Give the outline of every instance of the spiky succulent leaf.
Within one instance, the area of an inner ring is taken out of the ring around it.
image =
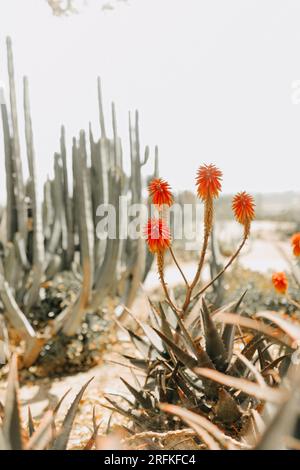
[[[58,435],[55,440],[51,448],[54,450],[66,450],[68,442],[71,431],[75,417],[76,417],[77,409],[81,400],[85,390],[90,383],[93,379],[93,377],[87,381],[82,387],[76,396],[69,409],[65,417]]]
[[[11,359],[10,364],[9,374],[7,387],[5,404],[4,409],[3,430],[3,434],[6,441],[12,450],[20,450],[23,448],[22,427],[19,407],[18,392],[18,386],[19,384],[18,379],[17,360],[17,356],[13,355]]]
[[[207,305],[203,297],[202,303],[202,307],[201,312],[202,316],[205,335],[206,349],[207,353],[218,370],[223,371],[227,370],[228,362],[228,353],[225,348],[222,338],[218,332],[214,322],[211,317],[211,316]]]

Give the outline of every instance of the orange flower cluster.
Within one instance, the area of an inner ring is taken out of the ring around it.
[[[162,255],[166,249],[171,245],[171,237],[169,227],[162,217],[162,213],[160,212],[159,217],[160,218],[153,218],[148,220],[145,230],[146,241],[150,252]],[[157,206],[159,212],[163,207],[165,205],[170,207],[173,203],[173,197],[169,183],[161,178],[155,178],[149,183],[148,188],[149,194],[152,200],[152,203]]]
[[[145,230],[146,241],[148,245],[150,252],[155,253],[163,253],[170,246],[171,240],[170,230],[164,220],[160,218],[160,219],[153,218],[148,220]]]
[[[222,172],[214,164],[203,164],[198,170],[196,179],[197,193],[198,196],[205,204],[206,209],[205,222],[208,234],[212,226],[213,208],[213,199],[218,198],[221,190]],[[150,251],[155,252],[161,252],[170,245],[170,231],[166,224],[162,219],[160,214],[159,219],[149,219],[145,230],[146,238]],[[244,191],[242,191],[234,196],[232,204],[233,213],[237,221],[245,226],[245,238],[248,236],[250,225],[255,216],[254,206],[255,206],[253,197]],[[160,212],[164,205],[171,207],[174,200],[169,183],[161,178],[155,178],[149,183],[148,190],[153,204],[157,206]],[[149,234],[149,226],[158,227],[156,231],[156,238]],[[165,235],[168,231],[168,235],[164,238],[162,232],[159,228],[163,229]]]
[[[250,195],[244,191],[242,191],[235,195],[232,202],[232,207],[234,215],[237,221],[243,225],[249,224],[254,219],[255,215],[254,206],[255,208],[254,200],[253,196]]]
[[[300,257],[300,232],[296,233],[292,236],[291,241],[292,246],[294,255],[298,257],[299,255]]]
[[[173,197],[171,191],[171,189],[169,183],[161,178],[154,178],[150,183],[148,187],[149,194],[152,199],[153,204],[158,205],[156,206],[160,207],[164,205],[171,206],[173,203]]]
[[[205,202],[211,202],[213,198],[218,198],[221,188],[222,172],[213,164],[199,166],[200,167],[197,173],[196,184],[198,197]],[[237,221],[243,225],[249,230],[250,225],[255,216],[254,203],[254,197],[244,191],[242,191],[235,195],[232,202],[232,207],[234,215]]]
[[[276,291],[282,294],[286,294],[288,287],[288,281],[286,276],[284,272],[273,273],[272,280],[273,284]],[[296,232],[291,238],[291,243],[293,251],[293,254],[298,257],[300,256],[300,232]]]
[[[214,165],[212,164],[207,165],[205,164],[200,167],[197,173],[196,181],[197,191],[198,197],[204,201],[208,199],[217,198],[221,189],[222,172]]]
[[[285,273],[283,272],[277,272],[272,275],[272,279],[273,285],[276,291],[281,294],[285,294],[288,288],[288,281]]]

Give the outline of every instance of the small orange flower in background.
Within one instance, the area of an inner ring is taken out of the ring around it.
[[[293,252],[295,256],[300,256],[300,232],[298,232],[293,235],[291,239],[291,243],[293,248]]]
[[[277,272],[272,275],[272,279],[273,285],[276,291],[281,294],[285,294],[288,288],[288,281],[286,276],[284,272]]]
[[[221,189],[222,172],[214,165],[212,164],[207,165],[205,164],[198,169],[196,180],[197,190],[198,197],[203,200],[207,200],[209,198],[217,198]]]
[[[149,250],[153,253],[162,253],[170,246],[171,242],[171,237],[169,228],[164,220],[160,218],[160,219],[153,218],[148,220],[145,230],[146,241],[148,245]]]
[[[254,206],[255,206],[253,197],[244,191],[236,194],[233,199],[232,203],[232,207],[236,220],[243,225],[246,225],[251,223],[255,216]]]
[[[158,206],[166,205],[171,206],[173,203],[173,197],[171,191],[171,189],[169,183],[161,178],[154,178],[150,183],[148,187],[148,190],[154,204]]]

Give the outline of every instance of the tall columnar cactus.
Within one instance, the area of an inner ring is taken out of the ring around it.
[[[138,239],[128,238],[124,246],[126,263],[126,267],[122,281],[124,304],[130,307],[132,304],[135,297],[141,281],[143,280],[146,266],[146,253],[144,244],[141,237],[136,238]],[[147,163],[149,156],[149,150],[146,146],[144,160],[141,162],[140,149],[139,124],[139,116],[136,110],[135,117],[135,124],[132,128],[131,120],[131,116],[129,113],[129,136],[130,146],[131,168],[131,177],[129,182],[130,200],[132,206],[139,203],[142,199],[142,190],[141,167]],[[141,221],[141,227],[143,224],[143,214],[139,214]],[[136,216],[136,214],[132,214],[132,218]]]
[[[33,254],[32,265],[32,284],[27,297],[26,308],[27,312],[37,300],[39,295],[39,290],[44,268],[44,240],[42,222],[41,208],[38,201],[36,177],[35,158],[32,125],[30,111],[29,96],[28,81],[27,77],[24,77],[24,103],[25,125],[25,130],[27,155],[30,179],[29,182],[29,194],[31,203],[32,221],[33,241],[33,246],[32,250]]]
[[[74,334],[79,326],[91,298],[91,292],[93,285],[94,263],[94,230],[92,214],[92,208],[91,195],[88,187],[86,157],[85,133],[81,130],[78,149],[74,140],[73,144],[74,148],[73,152],[74,160],[74,182],[75,184],[74,189],[78,196],[78,212],[79,218],[78,222],[79,228],[79,236],[81,251],[82,281],[82,288],[75,305],[63,329],[64,333],[68,335]]]
[[[71,262],[73,261],[74,251],[74,239],[73,222],[72,203],[71,199],[69,195],[69,184],[68,179],[67,160],[66,149],[65,134],[65,130],[64,126],[61,126],[60,147],[61,158],[62,162],[63,174],[63,196],[65,211],[65,215],[67,234],[67,243],[64,263],[66,268],[70,268]]]
[[[100,146],[101,158],[103,155],[104,165],[106,162],[108,166],[107,175],[108,203],[115,208],[115,218],[116,224],[115,226],[116,238],[107,237],[104,257],[102,263],[96,267],[95,282],[95,292],[93,298],[93,304],[96,308],[105,296],[112,290],[116,291],[117,271],[119,256],[119,252],[120,240],[118,235],[120,215],[119,210],[119,199],[122,194],[123,174],[123,169],[121,166],[121,161],[120,156],[117,156],[116,151],[117,146],[116,141],[117,137],[115,133],[114,141],[110,141],[107,146]]]
[[[5,101],[4,92],[1,88],[1,109],[2,123],[4,142],[5,162],[6,184],[7,203],[6,206],[6,225],[7,229],[6,234],[7,240],[10,241],[13,239],[13,234],[17,232],[17,225],[16,206],[15,197],[13,176],[14,172],[13,168],[12,151],[12,140],[10,132],[9,123],[8,112],[7,107]]]
[[[13,173],[14,188],[17,213],[18,230],[25,239],[26,239],[27,230],[26,215],[25,191],[23,178],[21,157],[18,121],[17,113],[16,92],[15,86],[14,71],[12,44],[11,40],[8,36],[7,41],[7,59],[9,79],[10,91],[11,120],[12,124],[12,144],[11,161]]]

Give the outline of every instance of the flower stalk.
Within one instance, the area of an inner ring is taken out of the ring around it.
[[[192,300],[197,299],[201,295],[222,276],[225,272],[232,264],[239,255],[247,240],[249,236],[250,232],[251,223],[253,219],[255,214],[254,209],[254,201],[252,196],[245,192],[241,192],[234,196],[233,200],[232,205],[233,212],[236,219],[239,223],[243,225],[244,232],[243,238],[238,248],[226,264],[213,279],[209,282],[194,296]]]
[[[213,165],[202,165],[198,171],[196,181],[198,197],[204,202],[204,237],[199,259],[197,270],[194,278],[189,288],[187,289],[186,296],[182,309],[182,313],[183,315],[190,303],[192,294],[195,287],[199,281],[204,264],[210,236],[211,234],[213,223],[213,213],[214,209],[213,204],[213,199],[218,197],[221,190],[221,186],[222,172]]]
[[[198,171],[196,181],[198,197],[204,202],[204,236],[200,254],[196,273],[191,283],[188,282],[176,258],[171,245],[171,240],[169,228],[165,220],[165,209],[171,206],[173,202],[173,197],[170,191],[170,187],[168,183],[160,178],[153,179],[149,186],[149,193],[153,203],[157,207],[159,215],[159,219],[149,219],[146,229],[146,239],[148,244],[149,250],[156,254],[159,278],[166,297],[167,301],[172,308],[182,316],[185,314],[191,302],[196,299],[206,291],[216,280],[220,278],[231,265],[238,256],[245,244],[249,236],[250,232],[251,223],[255,215],[253,197],[244,191],[239,193],[233,198],[232,207],[235,218],[243,226],[244,230],[243,238],[238,248],[225,265],[213,279],[201,288],[197,294],[192,297],[194,289],[199,282],[204,264],[213,225],[214,205],[214,199],[218,198],[221,188],[222,172],[213,164],[201,166]],[[169,249],[171,256],[185,283],[186,287],[186,296],[181,309],[178,309],[170,297],[164,274],[164,254],[167,249]]]
[[[186,277],[181,268],[176,258],[173,250],[171,246],[170,245],[169,250],[171,255],[174,262],[182,276],[183,279],[187,287],[188,288],[189,288],[189,284]]]
[[[156,255],[158,272],[161,284],[163,288],[167,301],[173,310],[178,311],[177,307],[174,304],[170,296],[167,285],[165,281],[164,274],[164,253],[163,251],[159,251]]]
[[[173,203],[173,197],[169,183],[161,178],[155,178],[150,183],[148,187],[149,194],[158,211],[159,217],[158,219],[149,219],[146,229],[146,242],[147,240],[149,250],[156,254],[158,272],[161,284],[167,300],[169,304],[175,311],[179,312],[179,309],[175,305],[170,296],[164,275],[164,253],[168,248],[175,264],[179,270],[187,286],[188,286],[187,280],[176,258],[173,250],[171,246],[171,240],[170,231],[166,221],[166,211]]]

